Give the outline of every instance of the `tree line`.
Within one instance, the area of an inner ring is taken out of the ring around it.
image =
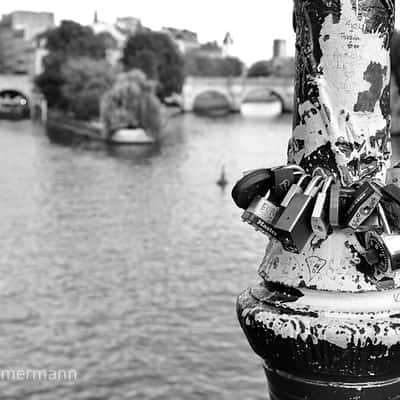
[[[143,30],[128,38],[123,49],[119,62],[115,65],[111,65],[107,60],[107,53],[116,46],[115,41],[108,33],[95,34],[90,27],[83,26],[73,21],[62,21],[59,26],[44,33],[40,39],[44,39],[48,52],[43,61],[43,71],[36,79],[36,83],[46,97],[49,107],[58,109],[68,113],[72,113],[76,118],[89,120],[98,117],[100,112],[100,98],[116,81],[118,73],[135,69],[143,71],[147,79],[155,82],[155,91],[158,97],[162,101],[173,94],[181,92],[184,81],[185,75],[228,76],[239,76],[243,70],[243,63],[238,59],[233,57],[221,58],[213,58],[189,53],[184,57],[173,40],[167,35],[161,32],[155,32],[148,30]]]

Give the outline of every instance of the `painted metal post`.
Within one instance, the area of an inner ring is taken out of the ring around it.
[[[312,237],[300,255],[286,252],[277,240],[270,240],[259,273],[262,278],[261,286],[247,290],[238,297],[238,314],[241,325],[253,349],[264,361],[271,399],[276,400],[388,400],[400,399],[400,274],[396,273],[391,279],[377,280],[359,254],[364,251],[353,234],[336,229],[324,242]],[[390,159],[390,41],[394,23],[394,0],[295,0],[296,58],[296,93],[293,134],[288,153],[289,161],[301,165],[308,173],[320,168],[333,174],[345,187],[361,179],[376,177],[384,181]]]

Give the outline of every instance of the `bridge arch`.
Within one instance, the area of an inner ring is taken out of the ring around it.
[[[44,121],[47,117],[47,106],[46,101],[42,93],[37,89],[31,75],[11,74],[0,74],[0,93],[9,92],[18,92],[26,99],[28,112],[27,115],[33,118],[40,118]]]
[[[30,96],[23,91],[16,89],[0,88],[0,115],[4,115],[13,116],[19,118],[30,118],[31,100]]]
[[[255,90],[267,90],[275,95],[280,101],[284,112],[293,110],[293,96],[294,92],[292,80],[278,77],[258,78],[230,77],[202,77],[188,76],[185,81],[182,92],[181,103],[183,110],[188,112],[193,111],[193,105],[195,100],[201,93],[210,91],[214,92],[218,92],[227,99],[232,111],[240,111],[241,104],[246,97]]]
[[[17,88],[11,88],[5,87],[7,88],[0,88],[0,96],[4,97],[6,96],[13,97],[20,96],[24,98],[27,102],[28,103],[30,103],[30,98],[31,96],[24,91]]]
[[[281,112],[284,112],[286,108],[286,103],[283,95],[273,88],[263,87],[259,87],[261,88],[252,88],[245,91],[241,99],[241,105],[248,102],[251,102],[251,97],[255,95],[255,99],[259,99],[259,95],[262,94],[266,94],[273,97],[280,103],[281,107]],[[260,103],[262,103],[263,102],[261,98]]]
[[[216,109],[225,109],[229,111],[232,107],[232,101],[228,93],[219,89],[207,88],[198,92],[194,94],[193,99],[193,105],[192,107],[194,111],[198,110],[200,111],[207,108],[207,106],[211,107],[215,110]]]

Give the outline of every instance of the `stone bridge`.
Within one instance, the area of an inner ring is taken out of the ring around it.
[[[289,112],[293,111],[294,84],[293,79],[289,78],[268,77],[264,78],[250,78],[242,77],[234,78],[230,77],[226,78],[194,77],[187,77],[182,92],[182,106],[183,110],[188,112],[193,111],[196,100],[202,94],[211,92],[220,94],[225,98],[232,111],[236,112],[240,111],[241,106],[252,94],[263,93],[274,95],[281,103],[282,107],[282,112]]]
[[[20,93],[28,102],[31,112],[31,116],[37,115],[38,109],[42,113],[42,117],[44,119],[46,110],[45,101],[43,96],[38,90],[35,85],[31,76],[30,75],[10,74],[0,74],[0,95],[6,91],[15,91]]]

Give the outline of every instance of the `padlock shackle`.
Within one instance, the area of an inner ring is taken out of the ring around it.
[[[371,182],[380,188],[386,187],[385,186],[380,180],[376,179]]]
[[[314,193],[313,192],[314,189],[319,189],[321,187],[322,181],[324,181],[323,177],[321,176],[313,176],[311,180],[306,189],[304,192],[304,195],[308,196],[312,196],[312,197],[318,193],[318,190]]]
[[[308,174],[302,174],[302,175],[297,182],[293,184],[282,201],[281,203],[281,207],[285,207],[286,208],[296,193],[303,192],[303,188],[301,186],[306,179],[312,177]],[[294,191],[293,189],[294,186]]]
[[[272,195],[274,191],[274,187],[271,187],[266,194],[265,193],[264,199],[270,199],[271,193]],[[300,166],[298,171],[295,167],[296,171],[292,173],[295,176],[300,175],[304,175],[305,173],[304,171]],[[288,169],[287,166],[285,166],[283,167],[271,168],[270,171],[273,171],[277,169]],[[297,165],[295,166],[298,167]],[[287,196],[287,193],[286,194]]]
[[[303,173],[303,175],[305,171],[304,170],[301,166],[294,164],[289,164],[284,166],[283,165],[282,169],[292,169],[297,170]]]
[[[293,164],[294,165],[283,165],[275,167],[267,168],[265,168],[265,170],[270,171],[272,171],[280,169],[293,169],[298,171],[299,172],[294,172],[294,174],[300,173],[304,174],[305,172],[303,168],[297,165]],[[242,172],[242,176],[245,176],[253,172],[260,170],[259,168],[255,168],[257,169],[246,170]]]
[[[329,175],[324,171],[323,167],[316,167],[313,172],[313,176],[322,176],[325,180]]]
[[[326,194],[331,185],[333,181],[333,179],[332,175],[326,178],[321,190],[321,194],[322,193]]]
[[[311,178],[312,177],[308,174],[304,173],[299,179],[296,184],[296,186],[297,184],[300,188],[301,186],[307,178]]]
[[[300,166],[295,164],[290,164],[286,165],[282,165],[274,167],[268,168],[271,171],[273,171],[281,169],[291,169],[296,170],[304,174],[305,173],[304,169]]]
[[[378,204],[377,209],[378,216],[384,233],[390,235],[392,234],[392,230],[391,229],[384,210],[381,204]]]

